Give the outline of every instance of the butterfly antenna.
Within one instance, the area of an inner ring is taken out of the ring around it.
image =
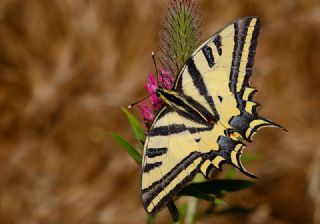
[[[135,102],[129,105],[128,106],[129,110],[131,108],[142,101],[148,98],[149,96],[150,98],[150,95],[146,95],[148,96],[142,98]]]
[[[157,66],[154,54],[154,52],[152,52],[152,58],[154,63],[156,75],[156,79],[158,84],[159,87],[160,85],[159,86],[160,82],[159,84],[159,78]]]
[[[156,79],[159,87],[159,80],[158,75],[159,77],[158,72],[156,62],[154,54],[154,52],[152,52],[152,58],[154,63],[156,74]],[[151,94],[155,94],[153,93],[152,93],[148,95],[147,96],[142,98],[135,102],[129,105],[128,106],[129,110],[131,108],[142,101],[148,98],[148,96],[149,98]]]

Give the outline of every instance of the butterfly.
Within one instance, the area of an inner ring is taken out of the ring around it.
[[[197,173],[201,173],[208,179],[212,171],[217,169],[221,170],[223,164],[229,164],[250,177],[256,177],[245,169],[241,163],[240,158],[242,151],[245,147],[246,142],[251,142],[254,134],[262,127],[283,127],[258,115],[256,109],[258,105],[253,99],[253,95],[257,90],[250,86],[249,79],[252,73],[252,68],[259,34],[260,22],[257,17],[246,17],[235,21],[220,30],[202,44],[190,57],[180,71],[171,90],[159,87],[154,93],[161,98],[165,105],[156,116],[147,135],[144,147],[140,185],[142,202],[147,212],[153,214],[160,210],[180,192],[194,177]]]

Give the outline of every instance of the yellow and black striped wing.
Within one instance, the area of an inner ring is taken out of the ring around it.
[[[201,121],[198,117],[191,114],[185,114],[168,106],[164,107],[156,117],[146,139],[143,158],[141,180],[141,195],[144,206],[148,213],[154,213],[164,206],[193,179],[194,175],[199,171],[207,178],[211,170],[215,168],[221,169],[222,164],[229,163],[247,175],[253,176],[244,169],[240,161],[241,152],[245,146],[244,140],[251,141],[252,135],[260,128],[266,126],[279,126],[274,123],[259,116],[255,109],[257,104],[251,100],[256,90],[249,85],[249,78],[251,74],[253,62],[260,26],[258,18],[252,17],[246,17],[230,24],[215,34],[198,48],[188,60],[177,77],[172,90],[178,93],[183,101],[194,108],[201,114],[205,116],[208,122]]]
[[[165,107],[158,115],[149,133],[145,144],[142,167],[141,185],[142,193],[142,200],[147,212],[153,213],[159,210],[190,182],[196,173],[201,172],[208,178],[209,168],[221,168],[222,164],[229,160],[231,154],[235,153],[235,159],[237,160],[238,155],[245,144],[225,136],[225,128],[219,124],[208,124],[198,122],[196,117],[192,118],[175,110],[171,107]],[[234,161],[235,167],[242,169],[240,162]],[[224,151],[223,155],[218,151]],[[213,141],[213,139],[218,139],[218,141]]]
[[[215,34],[198,48],[188,60],[177,77],[173,90],[174,90],[182,95],[203,114],[207,114],[215,123],[224,128],[223,132],[218,134],[218,138],[215,137],[211,138],[214,151],[218,149],[217,153],[220,163],[213,163],[214,157],[208,158],[201,167],[202,173],[208,174],[212,168],[212,166],[217,167],[224,163],[228,163],[234,166],[247,175],[253,176],[242,167],[240,160],[241,151],[243,147],[234,144],[230,144],[230,139],[244,143],[244,141],[251,142],[253,136],[260,128],[269,126],[283,128],[277,124],[258,115],[256,109],[258,104],[253,101],[253,96],[257,89],[250,87],[249,79],[252,73],[252,68],[257,45],[260,26],[260,20],[256,17],[246,17],[230,24]],[[213,129],[211,133],[213,137],[217,135],[217,130]],[[219,146],[217,149],[216,142]]]
[[[214,115],[215,119],[227,128],[238,133],[247,141],[251,142],[253,135],[261,128],[267,126],[280,126],[258,115],[256,111],[258,104],[252,100],[256,89],[251,87],[249,83],[249,79],[251,75],[255,52],[258,40],[260,25],[259,19],[255,17],[246,17],[230,24],[215,34],[198,48],[188,60],[182,69],[175,82],[174,90],[189,97],[191,101],[200,103],[204,110]]]
[[[142,165],[141,186],[142,200],[145,208],[148,213],[154,213],[164,206],[167,202],[191,180],[197,172],[199,166],[202,162],[201,153],[196,143],[191,134],[196,130],[205,130],[209,127],[199,125],[195,123],[191,124],[187,119],[182,120],[182,119],[171,107],[165,107],[158,115],[148,134],[145,145]]]

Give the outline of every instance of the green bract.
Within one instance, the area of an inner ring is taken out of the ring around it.
[[[197,8],[194,1],[188,0],[184,0],[180,1],[171,1],[171,2],[166,12],[163,22],[163,29],[161,33],[161,55],[160,59],[163,66],[166,67],[176,76],[179,71],[195,49],[199,46],[200,42],[199,40],[201,23],[200,16]]]

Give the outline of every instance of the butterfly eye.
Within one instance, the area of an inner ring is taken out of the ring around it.
[[[231,129],[226,129],[224,132],[226,136],[230,136],[234,131]]]
[[[159,92],[155,92],[156,96],[159,97],[160,97],[160,93]]]

